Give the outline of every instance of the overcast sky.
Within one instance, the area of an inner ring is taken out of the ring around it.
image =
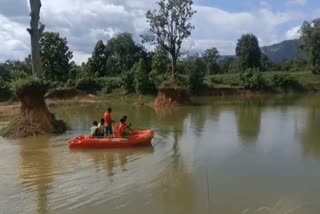
[[[194,8],[197,12],[192,21],[195,26],[192,36],[185,44],[185,49],[201,51],[216,46],[222,55],[228,55],[233,54],[237,40],[243,33],[254,33],[258,38],[261,46],[268,45],[287,39],[298,38],[297,30],[304,20],[310,20],[320,16],[320,0],[194,0]],[[155,7],[155,0],[42,0],[41,20],[46,26],[46,30],[58,32],[67,39],[70,47],[74,54],[74,60],[78,63],[85,61],[90,55],[97,40],[101,39],[105,42],[116,34],[125,31],[133,34],[136,40],[140,42],[139,35],[148,28],[145,18],[146,11]],[[0,0],[0,62],[9,59],[24,59],[30,52],[30,39],[26,30],[30,19],[29,15],[28,0]]]

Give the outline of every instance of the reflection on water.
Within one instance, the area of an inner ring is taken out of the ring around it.
[[[48,143],[49,137],[46,136],[37,138],[38,144],[33,144],[34,138],[19,141],[20,151],[20,155],[21,159],[20,164],[20,179],[21,183],[27,191],[32,191],[36,192],[36,209],[39,214],[44,214],[48,212],[48,195],[52,184],[54,179],[52,152],[50,148]]]
[[[309,109],[307,120],[307,124],[304,130],[302,137],[302,144],[303,152],[304,156],[313,156],[317,158],[320,158],[320,130],[319,132],[320,124],[320,110],[319,106],[314,106]]]
[[[249,102],[245,102],[247,103],[241,104],[237,107],[236,113],[237,117],[238,132],[243,142],[254,143],[256,143],[259,135],[260,130],[261,116],[261,105],[259,104],[254,104]]]
[[[61,136],[47,136],[16,140],[0,139],[0,213],[110,213],[114,214],[137,213],[169,214],[218,213],[250,213],[263,212],[262,207],[269,208],[275,213],[319,213],[320,207],[318,200],[320,189],[318,182],[320,175],[318,168],[320,161],[320,135],[318,131],[320,124],[320,103],[317,98],[308,98],[299,99],[254,101],[218,102],[205,101],[203,105],[177,108],[166,110],[157,110],[147,107],[136,107],[124,105],[112,106],[114,110],[113,116],[116,121],[126,113],[136,129],[146,129],[151,128],[156,131],[156,139],[151,147],[114,150],[85,150],[73,151],[68,149],[67,142],[75,136],[88,133],[92,120],[98,120],[108,105],[96,104],[71,106],[57,111],[57,117],[66,119],[72,130]]]

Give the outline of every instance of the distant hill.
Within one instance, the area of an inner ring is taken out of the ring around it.
[[[282,42],[275,44],[269,46],[261,47],[261,51],[274,63],[278,64],[283,62],[287,60],[290,60],[297,56],[298,56],[304,59],[307,59],[306,54],[301,51],[300,48],[302,41],[303,40],[297,39],[294,40],[286,40]],[[223,61],[228,58],[235,58],[235,56],[229,55],[221,55],[218,60],[219,62]]]
[[[261,50],[265,55],[267,55],[270,60],[275,63],[280,63],[286,60],[288,60],[292,59],[297,56],[299,56],[303,58],[306,58],[305,54],[302,53],[300,49],[301,43],[302,45],[302,40],[298,39],[294,40],[287,40],[280,43],[268,46],[262,47]]]

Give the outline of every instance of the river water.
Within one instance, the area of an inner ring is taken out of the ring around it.
[[[81,151],[69,151],[67,144],[69,140],[80,134],[87,134],[93,119],[98,119],[109,104],[79,104],[61,108],[56,113],[58,118],[62,118],[69,123],[71,130],[60,136],[44,136],[18,140],[0,139],[0,213],[62,213],[73,213],[82,214],[93,213],[126,214],[132,213],[151,214],[198,214],[217,213],[221,214],[264,213],[281,214],[288,213],[319,214],[320,208],[320,97],[308,97],[292,98],[264,99],[253,101],[241,101],[233,99],[217,101],[213,99],[196,100],[200,105],[163,111],[156,111],[149,107],[137,107],[129,105],[111,103],[114,110],[113,118],[118,119],[125,113],[136,129],[155,129],[156,137],[151,147],[119,150]]]

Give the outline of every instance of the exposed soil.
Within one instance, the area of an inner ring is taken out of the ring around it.
[[[187,89],[179,88],[161,88],[158,90],[158,94],[154,102],[154,107],[159,108],[175,106],[184,105],[189,105],[192,103],[190,97],[190,95]]]
[[[56,120],[53,114],[49,112],[45,101],[44,96],[46,89],[38,86],[35,86],[26,88],[23,92],[19,94],[19,98],[21,102],[20,108],[20,112],[16,118],[5,128],[2,134],[5,137],[11,137],[15,138],[39,135],[50,133],[60,133],[66,131],[66,126],[63,121]]]

